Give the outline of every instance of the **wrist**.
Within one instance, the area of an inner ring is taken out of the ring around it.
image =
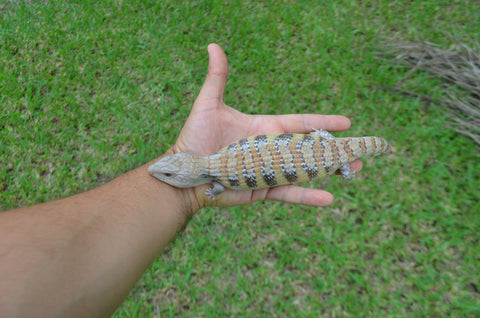
[[[197,197],[195,187],[185,188],[178,188],[157,179],[147,172],[148,167],[162,158],[168,156],[173,155],[180,151],[176,151],[174,146],[166,151],[163,155],[138,168],[142,173],[147,175],[146,178],[148,181],[147,187],[151,190],[158,194],[158,198],[166,197],[170,200],[175,200],[179,209],[179,212],[185,216],[186,221],[192,217],[196,212],[204,206]],[[160,207],[162,204],[160,201]]]

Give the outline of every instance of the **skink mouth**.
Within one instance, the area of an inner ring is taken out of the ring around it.
[[[147,170],[149,174],[156,178],[160,180],[161,180],[165,179],[161,177],[163,177],[163,173],[159,172],[157,165],[158,161],[157,163],[150,165]]]
[[[150,175],[161,181],[163,181],[162,177],[161,179],[161,174],[153,171],[148,171]]]

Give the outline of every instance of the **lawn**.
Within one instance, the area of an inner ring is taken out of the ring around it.
[[[202,209],[151,266],[113,317],[295,316],[300,317],[441,317],[480,316],[480,164],[478,144],[457,133],[444,110],[435,104],[378,88],[399,85],[436,99],[446,95],[442,81],[422,72],[413,72],[381,57],[384,41],[429,41],[446,48],[455,47],[452,35],[470,46],[480,39],[479,5],[468,1],[212,1],[0,1],[0,210],[66,197],[96,187],[162,154],[174,143],[207,72],[207,43],[216,42],[224,48],[230,60],[230,74],[224,102],[243,112],[254,114],[314,113],[341,114],[352,118],[352,129],[336,136],[378,135],[387,139],[396,150],[392,155],[364,159],[364,168],[352,182],[335,177],[304,185],[327,189],[336,196],[332,207],[315,208],[265,201],[250,206]]]

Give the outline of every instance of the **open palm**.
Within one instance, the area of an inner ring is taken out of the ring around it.
[[[189,152],[204,156],[214,154],[223,147],[239,139],[253,135],[275,133],[309,133],[314,128],[332,131],[340,131],[348,129],[350,125],[349,119],[343,116],[331,115],[298,114],[290,115],[247,115],[225,105],[223,101],[223,96],[228,74],[228,63],[226,55],[218,45],[210,44],[208,48],[209,56],[209,64],[207,77],[176,143],[172,149],[175,153],[180,152]],[[331,204],[333,197],[329,192],[290,185],[250,191],[226,190],[214,200],[209,200],[204,192],[209,185],[202,185],[186,191],[193,191],[200,207],[209,205],[228,206],[246,204],[265,199],[270,199],[307,205],[324,206]],[[353,170],[360,170],[362,161],[358,160],[351,164]]]

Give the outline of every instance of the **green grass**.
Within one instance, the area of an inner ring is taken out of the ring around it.
[[[406,81],[419,92],[436,98],[444,94],[439,81],[421,73],[412,73],[376,58],[382,39],[427,40],[449,47],[452,43],[447,34],[454,34],[466,43],[480,34],[477,5],[466,2],[438,1],[306,1],[265,3],[256,1],[229,2],[119,1],[5,1],[0,0],[0,208],[6,209],[64,197],[92,188],[160,155],[175,141],[205,76],[207,64],[206,45],[217,41],[227,51],[231,69],[224,101],[242,112],[273,114],[310,112],[344,114],[353,120],[352,130],[338,135],[380,135],[391,142],[396,152],[386,157],[365,160],[365,169],[350,183],[334,177],[314,184],[332,192],[337,197],[331,207],[320,209],[270,202],[227,209],[204,209],[194,217],[184,231],[154,263],[116,313],[114,317],[184,316],[188,317],[243,316],[455,317],[480,315],[480,213],[480,162],[476,145],[447,126],[448,120],[443,110],[422,105],[419,101],[372,88]]]

